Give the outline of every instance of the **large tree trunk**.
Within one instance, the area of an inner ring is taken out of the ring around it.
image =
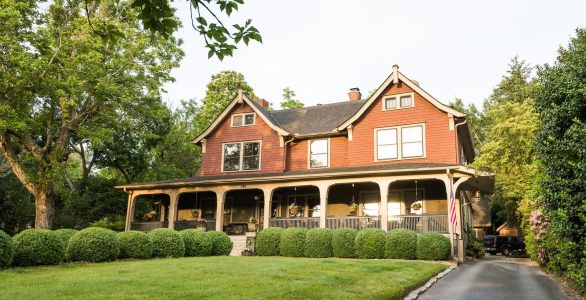
[[[56,195],[52,189],[43,189],[34,194],[35,198],[35,228],[40,229],[51,229],[53,224],[54,210],[54,203]]]

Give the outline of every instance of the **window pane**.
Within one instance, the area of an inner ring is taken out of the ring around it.
[[[312,154],[310,160],[310,166],[313,167],[328,167],[327,154]]]
[[[260,151],[259,147],[259,143],[244,143],[244,156],[258,156]]]
[[[421,142],[416,142],[414,143],[404,143],[402,146],[402,156],[405,157],[414,157],[423,156],[423,143]]]
[[[401,213],[401,207],[400,202],[389,202],[388,205],[388,214],[393,216],[402,214]]]
[[[235,171],[239,170],[239,168],[240,158],[238,157],[234,158],[225,158],[224,161],[224,171]]]
[[[401,107],[411,107],[412,105],[412,99],[411,95],[407,95],[409,96],[402,96],[400,99],[401,103]]]
[[[240,144],[238,143],[234,143],[236,144],[228,144],[224,145],[224,157],[239,157],[240,155]]]
[[[363,214],[366,216],[378,216],[379,214],[379,204],[377,203],[365,203],[364,206],[363,210]]]
[[[401,133],[402,137],[402,141],[403,143],[414,142],[422,142],[423,140],[422,126],[417,126],[413,127],[408,127],[402,128],[402,132]]]
[[[249,157],[244,157],[243,160],[243,164],[242,169],[245,170],[255,170],[259,169],[259,156],[251,156]]]
[[[233,121],[232,126],[236,127],[241,126],[242,126],[242,115],[237,115],[233,116]]]
[[[380,145],[392,145],[397,143],[397,130],[395,129],[386,129],[384,130],[378,130],[377,133],[377,144]]]
[[[245,117],[244,124],[246,125],[250,125],[254,124],[254,114],[246,114]]]
[[[397,102],[396,98],[387,98],[389,99],[385,99],[385,109],[395,109],[397,106]]]
[[[240,146],[239,142],[234,144],[228,144],[224,145],[224,171],[234,171],[239,170],[240,164]]]
[[[310,148],[311,154],[320,154],[327,153],[328,151],[328,141],[326,140],[314,140],[312,141],[311,142],[311,150]]]
[[[397,158],[397,146],[395,145],[387,145],[383,146],[378,146],[377,151],[377,159],[390,159]]]

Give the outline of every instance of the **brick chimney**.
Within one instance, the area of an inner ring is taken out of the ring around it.
[[[256,102],[258,104],[264,108],[267,109],[270,107],[270,104],[267,100],[263,99],[257,99]]]
[[[349,94],[348,92],[349,100],[352,101],[357,101],[361,100],[361,97],[362,95],[359,88],[351,88]]]

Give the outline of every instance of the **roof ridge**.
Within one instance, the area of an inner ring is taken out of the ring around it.
[[[304,109],[321,107],[325,106],[329,106],[339,104],[351,104],[363,102],[368,99],[359,99],[361,100],[353,101],[344,101],[321,104],[303,107],[297,108],[284,109],[276,110],[272,111],[274,112],[278,112],[289,111],[300,110]]]

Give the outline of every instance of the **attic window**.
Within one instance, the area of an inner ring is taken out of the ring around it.
[[[414,103],[413,99],[414,97],[414,93],[404,93],[406,94],[402,94],[387,96],[383,98],[383,111],[414,107]]]
[[[255,114],[253,113],[246,113],[242,114],[236,114],[232,115],[232,127],[250,126],[255,125]]]

